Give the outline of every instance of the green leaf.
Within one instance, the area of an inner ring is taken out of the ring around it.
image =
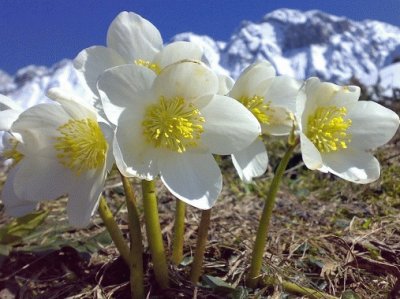
[[[227,283],[221,279],[220,278],[207,275],[205,275],[202,277],[204,284],[205,284],[210,287],[216,291],[227,293],[226,292],[232,293],[231,292],[235,291],[235,288],[231,285]]]
[[[342,294],[340,298],[343,299],[360,299],[362,298],[353,291],[351,290],[345,290]]]
[[[11,245],[20,242],[23,238],[23,237],[28,235],[38,227],[46,218],[48,214],[48,211],[38,211],[12,220],[9,224],[4,227],[0,229],[0,244],[7,244]]]
[[[233,293],[232,296],[233,299],[247,299],[249,297],[249,293],[248,289],[240,286],[241,287],[237,287]]]

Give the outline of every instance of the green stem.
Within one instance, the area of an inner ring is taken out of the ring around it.
[[[116,222],[109,207],[108,207],[105,197],[101,196],[98,209],[100,215],[112,239],[120,254],[128,266],[130,264],[129,257],[130,251],[123,236],[123,235]]]
[[[128,214],[128,224],[130,235],[130,280],[131,294],[132,298],[138,299],[145,298],[144,287],[143,262],[143,245],[141,229],[140,219],[136,204],[136,198],[132,186],[127,177],[126,177],[121,174],[122,181],[125,192]]]
[[[265,202],[264,207],[260,221],[252,254],[252,257],[249,274],[247,281],[248,287],[254,288],[257,284],[258,277],[262,266],[262,261],[267,239],[268,230],[273,210],[275,203],[276,196],[281,180],[290,158],[297,144],[295,143],[290,145],[281,161],[276,171],[275,175],[273,179],[267,196]]]
[[[147,237],[152,257],[153,264],[154,270],[155,278],[160,287],[164,289],[168,287],[169,283],[168,272],[168,268],[165,253],[160,226],[159,219],[157,204],[157,200],[154,181],[142,180],[143,203],[145,220]]]
[[[323,292],[310,288],[304,287],[294,283],[286,281],[280,281],[276,278],[272,277],[266,277],[262,282],[264,286],[270,286],[281,285],[283,290],[287,292],[288,293],[301,296],[306,296],[307,298],[314,299],[338,299],[338,297],[333,296]]]
[[[211,213],[211,209],[207,210],[203,210],[201,216],[201,220],[199,226],[197,240],[196,249],[192,266],[190,275],[190,279],[192,283],[196,284],[199,280],[201,274],[205,251],[209,226],[210,224]]]
[[[184,232],[184,228],[185,216],[186,204],[182,201],[178,199],[176,199],[175,221],[174,226],[174,232],[173,245],[172,256],[171,260],[175,265],[179,265],[183,258],[183,254]]]

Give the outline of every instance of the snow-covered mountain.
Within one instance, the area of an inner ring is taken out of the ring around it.
[[[392,62],[400,57],[400,28],[381,22],[370,20],[358,22],[342,17],[330,15],[316,10],[304,12],[290,9],[279,9],[267,14],[258,22],[243,21],[236,29],[228,41],[216,41],[207,36],[202,36],[191,33],[182,33],[175,36],[170,42],[181,40],[191,41],[203,47],[205,52],[205,59],[216,72],[230,75],[235,79],[246,66],[260,59],[267,59],[274,65],[279,74],[284,74],[303,79],[313,76],[317,76],[324,80],[336,83],[347,83],[352,79],[356,79],[366,85],[373,85],[379,82],[384,82],[385,95],[390,94],[393,84],[400,86],[393,72],[397,72],[398,68],[390,66]],[[89,89],[83,85],[73,68],[71,61],[64,60],[50,68],[34,66],[28,66],[18,71],[14,77],[0,71],[0,93],[5,94],[17,101],[24,108],[46,100],[45,94],[48,88],[58,86],[68,89],[87,98],[93,97]],[[393,79],[388,80],[388,76]]]

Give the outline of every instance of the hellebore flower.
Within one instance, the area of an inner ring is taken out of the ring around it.
[[[96,209],[104,184],[108,168],[112,165],[112,152],[107,144],[112,142],[113,132],[107,124],[99,123],[94,108],[81,104],[79,100],[61,93],[58,89],[49,90],[49,96],[59,103],[52,104],[40,104],[25,110],[11,126],[11,133],[19,137],[18,141],[13,149],[15,157],[18,157],[13,173],[6,183],[6,191],[3,195],[3,201],[8,212],[11,208],[11,213],[18,214],[30,212],[26,209],[13,213],[13,203],[7,198],[15,196],[21,201],[33,203],[44,200],[52,200],[68,194],[67,212],[70,223],[77,227],[85,227],[89,222],[91,216]]]
[[[114,153],[117,166],[125,176],[133,176],[152,181],[159,173],[163,182],[170,191],[181,200],[200,209],[208,209],[213,206],[222,188],[222,178],[220,170],[212,154],[226,155],[244,148],[254,141],[260,133],[260,126],[256,118],[237,101],[229,97],[218,94],[220,82],[217,75],[199,61],[185,61],[166,66],[157,77],[151,70],[133,65],[120,66],[107,70],[99,79],[98,86],[101,99],[125,108],[119,118],[112,118],[113,110],[105,111],[108,118],[116,120],[116,137],[114,143]]]
[[[77,70],[83,73],[87,83],[94,93],[97,94],[96,84],[98,79],[102,72],[109,68],[120,65],[129,64],[134,64],[146,67],[158,73],[166,66],[177,61],[185,59],[191,59],[200,60],[203,54],[202,49],[193,43],[187,42],[175,42],[170,44],[163,48],[163,42],[159,31],[151,22],[132,12],[125,11],[118,14],[109,26],[107,34],[107,47],[101,46],[92,46],[80,52],[74,60],[74,65]]]
[[[364,184],[372,182],[378,179],[380,175],[380,166],[378,161],[369,151],[386,143],[393,137],[399,126],[399,115],[375,102],[369,101],[358,101],[360,94],[360,88],[356,86],[339,86],[331,83],[323,82],[316,78],[311,78],[306,81],[304,88],[304,93],[300,93],[297,104],[297,117],[299,122],[302,157],[305,164],[309,169],[315,169],[325,172],[329,172],[351,182]]]
[[[237,100],[241,103],[256,117],[260,124],[262,129],[262,134],[268,134],[277,136],[282,135],[288,135],[292,128],[293,124],[293,114],[295,111],[297,94],[302,84],[295,79],[285,76],[277,76],[273,67],[268,61],[261,61],[246,68],[235,83],[229,95]],[[247,183],[251,182],[253,178],[260,176],[266,171],[268,163],[268,156],[262,138],[257,138],[252,144],[240,151],[234,153],[232,156],[233,163],[241,179]]]

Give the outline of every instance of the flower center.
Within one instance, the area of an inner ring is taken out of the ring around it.
[[[158,103],[150,105],[145,112],[145,117],[142,123],[143,128],[143,132],[146,137],[148,142],[152,144],[156,147],[164,148],[181,153],[186,151],[186,147],[195,147],[203,131],[203,124],[206,120],[202,117],[200,111],[191,103],[187,104],[182,97],[177,97],[170,99],[166,99],[162,96]]]
[[[271,103],[265,103],[263,97],[261,97],[254,95],[256,96],[250,97],[246,97],[244,96],[239,99],[239,102],[243,104],[257,119],[261,124],[269,124],[271,116],[267,113],[271,111],[270,104]]]
[[[83,119],[79,120],[72,119],[57,129],[61,134],[61,136],[56,138],[57,142],[53,145],[58,153],[57,157],[62,165],[70,169],[79,176],[82,172],[101,167],[105,162],[108,145],[98,124],[95,120],[89,119]]]
[[[141,60],[143,59],[138,59],[133,62],[137,65],[138,65],[146,67],[153,71],[158,75],[161,71],[161,69],[159,65],[151,62],[152,61]]]
[[[353,122],[349,119],[344,119],[347,113],[347,109],[344,107],[329,106],[327,107],[319,107],[313,114],[308,117],[306,137],[307,136],[321,153],[329,152],[347,148],[348,143],[351,141],[351,136],[347,131]]]

